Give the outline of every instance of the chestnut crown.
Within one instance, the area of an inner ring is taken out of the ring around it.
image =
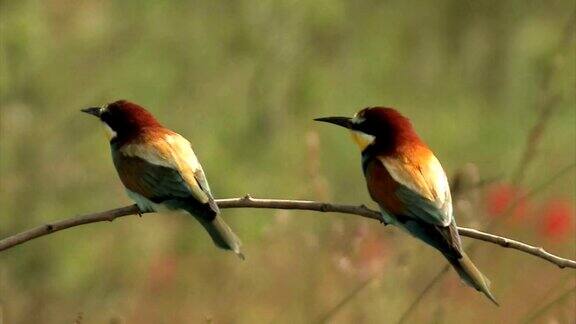
[[[137,133],[143,129],[149,127],[161,127],[160,123],[156,120],[154,116],[144,108],[136,104],[126,100],[119,100],[100,107],[92,107],[80,110],[83,112],[96,116],[104,123],[115,133],[120,137],[128,136]]]
[[[352,129],[377,137],[392,137],[396,134],[411,132],[413,132],[413,128],[410,120],[393,108],[381,107],[370,107],[360,110],[352,119],[353,126]]]

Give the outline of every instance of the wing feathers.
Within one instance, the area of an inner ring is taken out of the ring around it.
[[[398,200],[394,205],[397,210],[397,205],[402,204],[402,213],[391,211],[392,213],[401,214],[419,219],[432,224],[442,226],[448,226],[452,220],[452,207],[449,186],[446,176],[439,162],[431,152],[427,151],[413,159],[409,159],[405,157],[379,157],[377,160],[386,171],[389,176],[396,184],[396,186],[387,185],[386,193],[393,196]],[[379,195],[380,200],[389,201],[393,199],[389,198],[384,198],[384,193]],[[383,207],[388,208],[384,204]]]
[[[161,136],[149,136],[138,142],[122,146],[114,155],[114,161],[122,181],[127,188],[148,198],[169,197],[184,197],[191,196],[202,204],[208,203],[213,210],[217,211],[201,166],[188,141],[177,133],[167,132]]]

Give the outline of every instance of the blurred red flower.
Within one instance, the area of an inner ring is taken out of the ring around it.
[[[486,208],[489,215],[497,217],[502,216],[513,203],[518,199],[520,199],[516,204],[511,213],[512,218],[517,220],[523,218],[528,213],[528,203],[526,199],[521,197],[525,194],[524,191],[509,184],[501,183],[489,187],[486,199]]]
[[[565,238],[573,229],[574,211],[573,207],[568,200],[555,199],[548,202],[544,207],[542,211],[542,224],[538,227],[542,235],[548,238],[557,239]]]

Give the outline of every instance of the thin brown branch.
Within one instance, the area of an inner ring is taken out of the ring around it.
[[[295,200],[259,199],[246,196],[242,198],[218,199],[217,203],[220,208],[249,208],[272,209],[306,210],[322,212],[335,212],[359,216],[380,221],[380,214],[376,211],[370,209],[363,205],[355,206],[311,201]],[[0,241],[0,252],[36,238],[50,234],[69,228],[85,224],[106,221],[112,221],[120,217],[139,214],[137,205],[133,205],[103,212],[83,215],[44,225],[10,236]],[[542,247],[535,247],[518,241],[468,228],[458,227],[460,235],[488,242],[505,247],[515,249],[538,257],[548,261],[562,268],[567,267],[576,268],[576,261],[562,258],[547,252]]]
[[[524,252],[547,260],[557,265],[561,268],[568,267],[576,268],[576,264],[575,261],[558,257],[548,252],[543,248],[529,245],[518,241],[512,240],[506,238],[472,229],[466,228],[459,228],[459,233],[464,236],[490,242],[508,248],[516,249]]]

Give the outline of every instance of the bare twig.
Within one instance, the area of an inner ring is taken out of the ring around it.
[[[545,251],[542,247],[538,247],[527,245],[527,244],[491,234],[472,229],[464,228],[459,228],[459,233],[464,236],[477,239],[484,241],[489,241],[500,246],[520,250],[526,253],[540,257],[558,265],[560,268],[571,267],[576,264],[571,260],[560,258]]]
[[[220,208],[245,208],[278,209],[305,210],[324,212],[335,212],[355,215],[380,221],[380,214],[376,211],[370,209],[363,205],[355,206],[311,201],[297,200],[258,199],[247,196],[240,198],[220,199],[216,201]],[[103,212],[79,216],[40,226],[6,238],[0,241],[0,252],[33,239],[69,228],[85,224],[106,221],[111,221],[124,216],[141,214],[136,204]],[[559,257],[549,253],[539,247],[535,247],[518,241],[468,228],[458,227],[460,235],[488,242],[505,247],[515,249],[538,257],[548,261],[562,268],[567,267],[576,268],[576,261]]]

